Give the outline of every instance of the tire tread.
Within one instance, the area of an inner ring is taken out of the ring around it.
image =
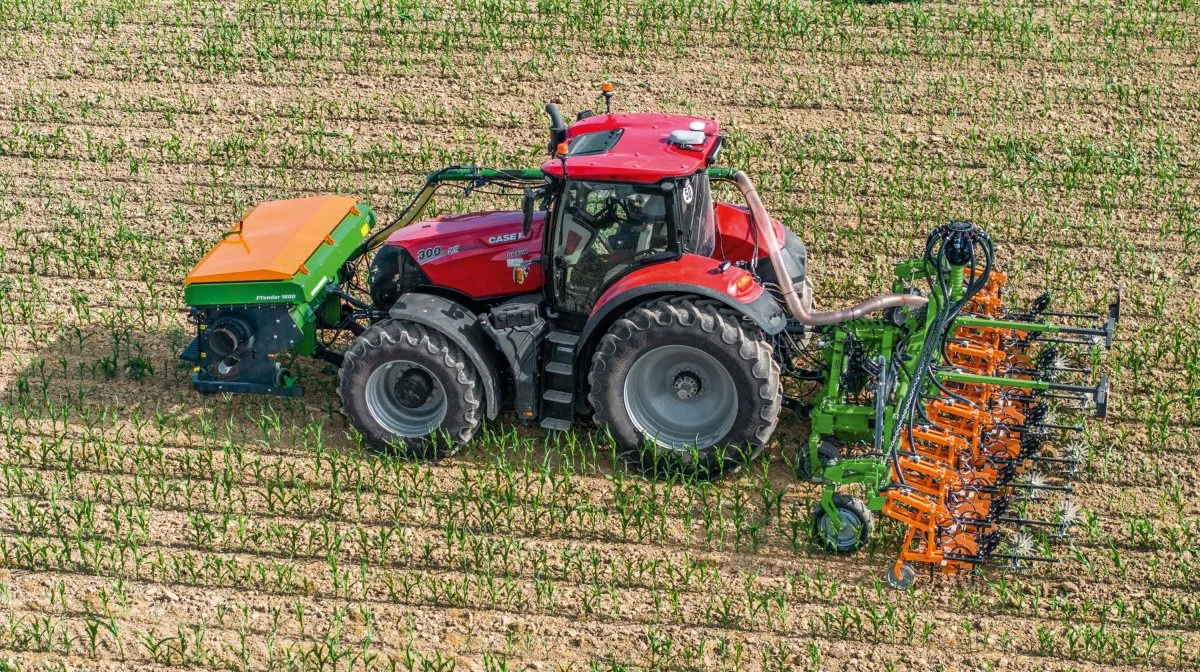
[[[699,330],[717,339],[746,364],[755,383],[752,390],[739,390],[740,394],[753,394],[757,418],[752,427],[740,429],[748,432],[749,452],[742,449],[727,452],[722,461],[716,454],[701,455],[701,464],[684,465],[668,464],[668,471],[710,476],[734,469],[754,459],[766,444],[777,426],[781,407],[780,368],[773,355],[773,347],[755,327],[750,331],[742,324],[743,316],[719,301],[689,296],[674,296],[652,300],[634,307],[612,324],[595,349],[588,375],[588,402],[593,410],[593,420],[602,427],[611,427],[616,423],[627,422],[623,410],[611,408],[604,398],[606,389],[613,384],[614,358],[625,350],[635,336],[656,329],[681,328],[685,330]],[[657,471],[664,466],[658,459],[647,460],[640,445],[617,445],[624,458],[648,471]]]
[[[481,383],[465,352],[439,331],[411,321],[389,318],[375,323],[358,337],[346,353],[338,375],[338,393],[342,403],[342,412],[363,435],[367,443],[378,450],[397,446],[410,456],[436,459],[452,454],[473,437],[482,420]],[[456,394],[461,403],[461,410],[443,424],[449,437],[438,438],[436,433],[425,437],[404,438],[384,435],[359,418],[369,416],[369,410],[365,408],[363,389],[372,367],[380,363],[377,359],[394,346],[424,353],[450,374],[454,389],[445,390],[447,395]]]

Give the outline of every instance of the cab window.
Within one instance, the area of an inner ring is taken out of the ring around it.
[[[553,247],[558,309],[587,315],[605,287],[634,266],[674,255],[674,227],[668,226],[675,200],[659,186],[583,181],[571,181],[566,185],[557,213],[558,219]]]

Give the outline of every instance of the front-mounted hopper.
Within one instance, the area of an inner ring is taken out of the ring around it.
[[[184,296],[198,334],[180,356],[194,363],[193,386],[200,392],[240,392],[297,395],[303,390],[280,360],[281,354],[322,355],[317,329],[343,326],[346,305],[338,288],[344,267],[374,226],[376,218],[369,207],[345,196],[319,196],[262,203],[246,214],[196,266],[186,278]]]

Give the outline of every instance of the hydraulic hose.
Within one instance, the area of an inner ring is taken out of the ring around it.
[[[927,298],[908,294],[891,294],[872,297],[856,305],[832,311],[812,312],[804,307],[783,261],[780,245],[774,233],[770,218],[750,179],[744,172],[739,170],[730,177],[745,198],[750,210],[751,218],[757,230],[757,237],[766,247],[771,265],[775,272],[785,305],[796,321],[807,326],[831,325],[855,319],[876,311],[897,307],[919,308],[927,303]]]

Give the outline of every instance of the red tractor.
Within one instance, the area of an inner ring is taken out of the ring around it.
[[[253,237],[259,256],[245,257],[245,240],[280,223],[255,209],[192,273],[187,291],[201,335],[189,356],[199,363],[193,384],[204,390],[292,393],[294,378],[270,358],[288,348],[341,363],[339,390],[345,413],[369,444],[432,458],[450,453],[511,402],[518,419],[565,431],[584,413],[609,430],[623,456],[647,470],[715,475],[755,458],[774,431],[782,404],[781,376],[810,325],[840,321],[891,306],[921,306],[920,296],[888,296],[840,312],[813,314],[805,246],[795,234],[767,215],[748,178],[739,171],[712,168],[724,141],[714,120],[678,115],[581,111],[569,126],[552,103],[548,161],[536,170],[495,170],[459,166],[436,171],[397,220],[369,236],[375,222],[364,204],[349,208],[343,201],[312,203],[307,210],[324,209],[303,225],[313,241],[289,239],[289,246],[318,249],[307,262],[283,249],[275,233]],[[416,221],[436,190],[445,185],[521,196],[521,210],[461,214]],[[228,306],[264,298],[304,305],[281,333],[250,309],[230,314]],[[351,328],[358,336],[344,356],[324,349],[310,331]],[[354,264],[371,253],[368,302],[341,289],[355,282]],[[300,288],[248,295],[246,282],[290,278]],[[712,182],[730,181],[746,198],[742,204],[713,202]],[[236,279],[222,296],[191,300],[215,281]],[[234,288],[246,299],[228,298]]]
[[[622,454],[645,469],[716,474],[754,459],[774,431],[782,402],[780,371],[805,327],[790,319],[780,292],[785,286],[805,313],[813,306],[805,246],[795,234],[773,219],[765,236],[753,220],[750,205],[761,206],[744,174],[712,168],[723,143],[715,120],[667,114],[581,114],[568,127],[554,105],[545,106],[551,122],[548,160],[534,173],[480,171],[475,185],[523,187],[525,211],[469,213],[385,229],[367,244],[382,240],[371,266],[370,285],[374,304],[389,313],[356,339],[341,368],[340,391],[346,415],[375,446],[401,441],[414,453],[437,455],[472,438],[484,416],[495,417],[503,398],[512,397],[518,417],[554,430],[569,430],[578,414],[589,414],[610,432]],[[748,195],[747,204],[713,202],[712,181],[730,180]]]

